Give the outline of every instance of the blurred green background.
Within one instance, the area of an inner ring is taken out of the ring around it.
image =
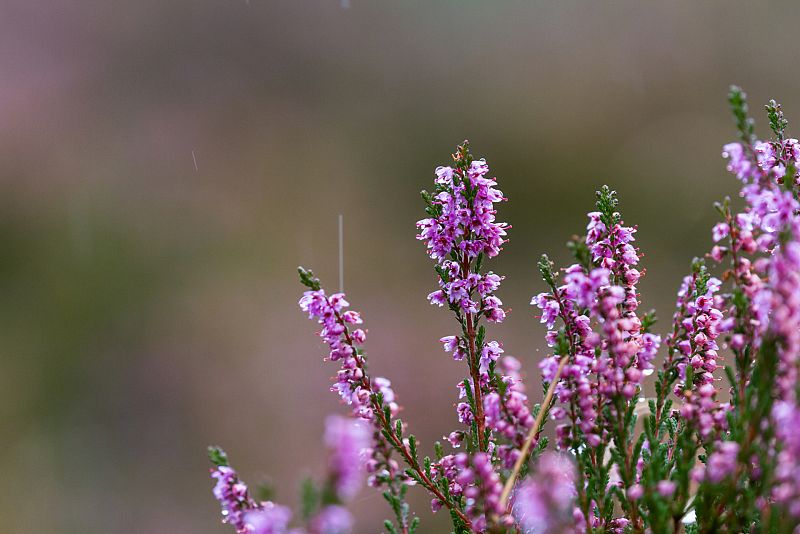
[[[413,225],[423,214],[418,194],[460,141],[469,138],[477,155],[486,156],[508,198],[500,217],[513,225],[506,251],[490,267],[508,276],[500,295],[514,313],[491,333],[524,362],[536,394],[543,333],[527,303],[542,287],[533,266],[543,251],[565,262],[565,239],[584,228],[596,187],[607,182],[619,190],[625,221],[637,224],[647,275],[641,285],[645,307],[657,306],[668,320],[675,290],[692,257],[708,250],[715,200],[736,190],[735,180],[725,173],[719,147],[736,136],[724,99],[729,82],[744,85],[757,112],[769,97],[780,98],[790,118],[800,119],[795,35],[800,17],[794,2],[531,2],[311,0],[59,1],[6,0],[0,4],[0,353],[0,424],[3,452],[0,456],[0,531],[18,533],[222,533],[205,455],[206,443],[222,444],[248,482],[272,481],[278,501],[295,504],[299,481],[322,465],[321,434],[325,414],[344,411],[327,387],[336,366],[322,363],[323,348],[296,303],[300,293],[294,269],[299,263],[311,267],[333,288],[337,279],[337,215],[345,220],[345,289],[371,329],[367,347],[375,373],[389,376],[424,447],[457,426],[453,405],[462,368],[441,351],[437,338],[456,332],[452,319],[424,299],[436,282]],[[377,533],[387,510],[379,495],[364,491],[355,504],[360,533]],[[444,531],[442,516],[432,519],[424,496],[416,492],[423,533]]]

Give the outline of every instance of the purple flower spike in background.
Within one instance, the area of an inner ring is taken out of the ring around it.
[[[328,471],[332,479],[332,485],[340,501],[351,500],[363,485],[365,458],[365,452],[371,444],[371,436],[366,426],[363,422],[340,416],[329,416],[326,421],[325,436],[325,443],[330,452]]]
[[[534,477],[520,486],[515,497],[514,514],[521,526],[523,534],[572,534],[580,531],[580,525],[576,524],[574,511],[575,487],[575,467],[567,457],[554,453],[544,453],[538,462]]]

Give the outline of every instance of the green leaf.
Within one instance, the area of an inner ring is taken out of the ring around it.
[[[651,331],[653,325],[657,322],[657,318],[655,310],[650,310],[643,316],[641,320],[642,326],[642,332],[647,333]]]
[[[478,330],[476,338],[476,346],[480,349],[483,345],[485,338],[486,331],[485,326],[481,325]]]
[[[208,446],[208,456],[210,460],[214,465],[218,467],[229,466],[228,458],[226,453],[220,447],[214,446]]]
[[[307,520],[315,514],[320,500],[320,495],[312,479],[306,477],[301,487],[301,513],[303,518]]]
[[[788,125],[788,121],[784,117],[784,115],[780,105],[774,100],[770,100],[768,104],[765,107],[769,120],[770,128],[780,142],[784,140],[784,132]]]
[[[610,189],[607,185],[603,185],[600,190],[596,192],[597,199],[596,206],[601,215],[600,217],[602,222],[609,228],[616,224],[622,219],[617,209],[618,203],[617,195],[616,191]]]
[[[567,248],[576,260],[587,272],[592,269],[592,260],[590,251],[585,241],[585,236],[575,236],[567,242]]]
[[[274,500],[275,496],[275,490],[271,483],[265,482],[256,485],[254,489],[253,494],[257,501],[261,502]]]
[[[754,128],[754,121],[748,115],[747,95],[740,87],[734,85],[729,88],[728,99],[736,124],[741,140],[748,145],[752,145],[755,139]]]
[[[539,260],[537,264],[538,268],[543,280],[548,284],[552,290],[555,290],[555,284],[553,272],[554,264],[551,262],[546,254],[543,254]]]
[[[299,265],[298,271],[301,283],[305,286],[312,290],[317,291],[321,288],[319,279],[315,277],[312,271],[306,269]]]
[[[484,253],[482,252],[477,255],[475,266],[474,264],[473,272],[477,273],[479,272],[481,267],[484,260]]]
[[[405,469],[405,474],[416,481],[419,484],[423,486],[425,485],[419,474],[414,470],[410,468]]]
[[[437,460],[441,460],[444,456],[443,446],[442,448],[441,442],[437,441],[434,443],[434,447],[435,455]]]

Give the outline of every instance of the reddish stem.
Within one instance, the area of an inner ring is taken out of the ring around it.
[[[377,397],[373,389],[365,368],[363,364],[363,360],[357,353],[348,329],[339,312],[334,310],[337,321],[344,329],[345,340],[349,346],[353,348],[357,366],[362,371],[361,386],[370,392],[372,410],[382,430],[384,430],[391,443],[400,453],[409,467],[417,474],[423,485],[430,492],[462,521],[467,529],[474,532],[470,519],[458,508],[454,507],[430,479],[413,456],[404,442],[396,433],[391,421],[387,418],[380,403],[378,403]]]
[[[478,436],[478,447],[480,451],[486,451],[485,434],[485,419],[482,388],[480,383],[479,360],[476,344],[475,317],[471,312],[467,312],[465,318],[468,341],[470,375],[473,382],[473,391],[475,402],[475,417]],[[466,279],[469,274],[470,263],[466,251],[461,262],[462,277]]]

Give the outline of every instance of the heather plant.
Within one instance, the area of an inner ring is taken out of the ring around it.
[[[704,258],[695,258],[680,286],[671,323],[658,334],[655,313],[640,310],[639,282],[644,273],[635,239],[637,228],[624,223],[616,192],[605,186],[599,189],[584,235],[567,243],[575,263],[558,269],[545,255],[537,263],[545,287],[531,302],[545,327],[549,355],[539,362],[545,395],[539,405],[529,400],[519,360],[507,354],[490,329],[507,316],[498,294],[504,277],[489,269],[491,260],[501,252],[509,226],[497,220],[497,205],[506,201],[484,159],[474,159],[467,142],[457,148],[450,166],[437,167],[432,191],[422,191],[427,217],[417,222],[418,236],[432,261],[436,286],[427,299],[453,316],[452,330],[441,338],[442,347],[465,371],[457,385],[456,428],[444,430],[443,443],[434,443],[429,457],[399,413],[399,403],[388,379],[369,374],[362,317],[340,293],[327,293],[312,272],[300,267],[300,280],[307,289],[298,304],[321,328],[319,334],[329,351],[326,359],[340,366],[331,389],[339,395],[350,416],[331,416],[326,423],[327,472],[318,480],[305,483],[299,511],[254,497],[218,447],[210,449],[214,494],[221,504],[223,520],[241,534],[348,534],[355,522],[346,507],[364,482],[384,494],[390,516],[382,530],[391,534],[416,532],[421,522],[405,502],[408,490],[427,492],[433,512],[449,514],[453,533],[783,533],[800,532],[800,411],[798,393],[800,341],[800,143],[786,134],[788,123],[774,100],[766,106],[770,135],[768,141],[757,140],[744,93],[734,86],[728,94],[740,138],[722,149],[730,172],[740,180],[741,210],[728,197],[716,205],[721,220],[711,231],[713,244]],[[549,421],[553,444],[544,434]]]

